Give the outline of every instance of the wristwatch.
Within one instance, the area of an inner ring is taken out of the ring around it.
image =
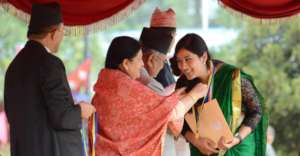
[[[240,143],[244,140],[243,139],[239,133],[236,133],[234,137],[235,137],[239,139],[239,143]]]

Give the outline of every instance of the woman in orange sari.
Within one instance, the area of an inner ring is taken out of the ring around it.
[[[143,66],[141,47],[138,41],[129,37],[124,36],[113,39],[106,57],[105,68],[100,71],[98,79],[94,87],[95,94],[91,103],[95,106],[97,113],[98,125],[98,132],[96,135],[96,155],[99,156],[158,156],[162,155],[164,138],[168,125],[174,134],[178,135],[182,128],[184,114],[191,108],[195,101],[204,96],[207,91],[207,85],[199,83],[189,93],[183,94],[184,88],[177,91],[169,96],[161,96],[151,90],[136,80],[140,75],[140,70]]]

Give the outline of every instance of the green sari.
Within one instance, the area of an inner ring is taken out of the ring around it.
[[[266,148],[266,138],[267,118],[264,112],[264,103],[263,98],[254,85],[252,77],[233,66],[228,64],[223,64],[220,68],[215,74],[213,80],[213,99],[217,99],[218,102],[228,124],[231,128],[231,123],[233,114],[232,103],[232,98],[233,94],[232,92],[233,74],[238,70],[241,78],[245,78],[249,80],[252,84],[259,98],[262,109],[263,114],[262,115],[261,120],[257,125],[254,131],[253,131],[239,144],[226,151],[225,156],[265,156]],[[190,143],[191,156],[200,156],[202,155],[198,149],[191,144]],[[217,155],[219,154],[214,154]]]

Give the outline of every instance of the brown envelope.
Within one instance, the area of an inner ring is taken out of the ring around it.
[[[194,115],[191,113],[186,113],[185,115],[185,119],[193,133],[196,134],[197,133],[197,129],[196,122]]]
[[[215,99],[205,103],[203,107],[199,106],[198,108],[199,116],[199,128],[198,126],[199,137],[203,137],[208,138],[215,142],[217,146],[217,144],[220,138],[224,135],[226,142],[232,141],[233,137],[233,135],[226,121],[217,101]],[[197,134],[196,133],[197,125],[196,127],[195,119],[192,113],[187,113],[185,116],[185,120],[186,120],[193,133]]]

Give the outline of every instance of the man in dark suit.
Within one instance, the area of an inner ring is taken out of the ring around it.
[[[28,41],[25,46],[17,55],[8,67],[5,78],[5,87],[4,91],[5,109],[10,124],[11,156],[82,156],[82,140],[80,131],[82,119],[87,119],[96,110],[92,105],[85,102],[81,102],[77,105],[74,104],[68,83],[63,62],[57,57],[52,54],[58,51],[59,45],[63,38],[64,30],[59,4],[55,3],[49,3],[45,4],[33,4],[32,9],[31,17],[27,35]]]

